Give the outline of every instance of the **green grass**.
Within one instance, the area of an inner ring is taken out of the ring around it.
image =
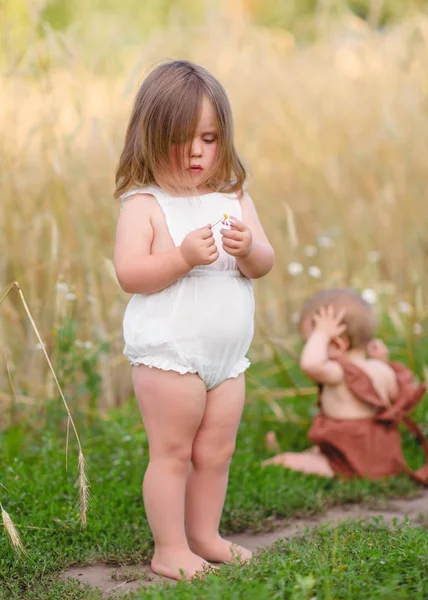
[[[135,401],[111,413],[109,420],[87,420],[84,415],[75,415],[87,462],[92,496],[87,528],[83,531],[79,525],[76,488],[77,464],[75,446],[70,448],[69,472],[65,471],[65,427],[56,410],[44,433],[35,432],[29,422],[0,434],[1,482],[8,490],[0,489],[0,499],[18,527],[28,552],[28,559],[18,559],[5,540],[5,531],[0,532],[0,600],[28,599],[98,598],[97,594],[75,584],[56,581],[56,573],[72,564],[105,561],[113,565],[133,564],[149,560],[152,552],[152,540],[145,517],[141,494],[141,483],[148,459],[147,440]],[[224,533],[268,529],[277,518],[287,518],[317,513],[334,504],[359,501],[379,505],[390,497],[417,494],[417,487],[405,477],[376,482],[327,480],[291,472],[275,467],[260,469],[260,461],[268,456],[263,441],[266,431],[272,428],[276,430],[283,449],[302,449],[308,445],[306,434],[315,405],[312,398],[300,397],[279,403],[298,418],[299,422],[279,424],[272,416],[271,407],[266,399],[249,401],[239,432],[236,453],[232,464],[229,487],[221,527]],[[227,585],[230,594],[248,579],[248,598],[270,598],[271,589],[278,587],[279,596],[288,598],[296,582],[295,573],[305,577],[312,573],[325,598],[338,598],[342,592],[326,592],[326,580],[334,591],[357,585],[359,575],[351,575],[352,568],[336,577],[324,550],[318,550],[318,562],[316,548],[328,544],[333,533],[323,532],[302,542],[279,546],[278,556],[270,551],[253,568],[224,570],[221,576],[195,585],[201,598],[216,598],[215,586]],[[287,359],[276,373],[265,365],[255,365],[250,373],[269,387],[284,386],[291,378],[299,384],[305,383],[296,369]],[[397,544],[409,545],[416,552],[417,532],[410,529],[396,531]],[[307,568],[289,571],[295,552],[306,555]],[[407,453],[413,462],[420,460],[420,454],[410,437],[404,436]],[[355,560],[351,546],[340,549],[344,563]],[[289,575],[269,579],[276,568]],[[426,414],[427,406],[425,400],[418,412]],[[357,527],[355,536],[364,538],[361,528]],[[187,598],[186,586],[181,587],[183,598]],[[212,594],[202,590],[212,585]],[[342,544],[342,532],[336,544]],[[405,583],[403,595],[410,589]],[[154,591],[150,594],[173,593]],[[249,385],[250,394],[256,384]],[[402,595],[396,598],[418,597]]]
[[[221,572],[191,583],[179,582],[175,587],[153,588],[131,594],[126,598],[160,600],[166,599],[183,600],[205,599],[214,600],[272,600],[279,599],[302,600],[392,600],[425,600],[428,595],[428,538],[424,529],[420,527],[414,529],[405,524],[398,525],[392,530],[379,520],[371,523],[348,522],[334,528],[324,526],[289,541],[279,541],[250,564],[242,567],[222,567]]]

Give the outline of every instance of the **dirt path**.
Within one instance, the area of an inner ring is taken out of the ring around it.
[[[350,519],[369,518],[382,516],[386,522],[390,523],[397,518],[401,520],[406,516],[416,524],[422,520],[428,523],[428,491],[424,491],[419,497],[411,499],[398,499],[390,501],[387,508],[381,510],[371,509],[363,505],[355,504],[333,507],[325,513],[309,518],[294,519],[284,522],[273,531],[259,534],[244,533],[228,536],[229,539],[254,551],[273,544],[276,540],[293,537],[302,529],[309,527],[315,527],[320,524],[329,522],[336,523]],[[162,578],[153,574],[147,564],[116,568],[100,563],[90,566],[72,567],[62,574],[60,578],[64,579],[71,577],[80,581],[101,589],[105,598],[112,597],[119,598],[122,594],[135,590],[143,584],[147,585],[164,580]]]

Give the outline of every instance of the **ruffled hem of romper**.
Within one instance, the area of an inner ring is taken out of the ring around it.
[[[127,357],[131,366],[138,366],[142,365],[147,366],[150,368],[157,368],[166,371],[174,371],[183,374],[189,373],[196,374],[197,370],[189,367],[185,367],[169,360],[162,359],[155,357],[145,357],[132,358]],[[244,358],[237,363],[229,374],[227,378],[236,378],[248,369],[251,364],[247,358]]]
[[[156,357],[144,357],[131,358],[127,357],[129,362],[133,366],[138,366],[142,365],[146,366],[150,368],[156,368],[165,371],[173,371],[177,372],[182,375],[189,373],[194,374],[198,372],[194,369],[180,365],[172,361],[158,358]]]
[[[244,358],[239,361],[234,367],[231,372],[228,378],[236,378],[247,370],[251,364],[251,362],[246,358]]]

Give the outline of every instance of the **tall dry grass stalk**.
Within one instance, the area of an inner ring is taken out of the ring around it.
[[[86,474],[86,463],[81,449],[79,449],[78,466],[79,464],[79,475],[77,484],[79,488],[79,496],[80,518],[82,526],[85,527],[87,523],[87,513],[89,497],[89,483]]]
[[[428,281],[424,276],[427,269],[426,141],[428,137],[428,18],[422,14],[392,29],[378,33],[354,17],[325,21],[317,42],[301,48],[290,33],[255,26],[238,15],[230,20],[212,10],[204,25],[192,26],[177,20],[134,45],[121,43],[112,71],[87,68],[93,49],[89,38],[78,46],[73,31],[58,38],[51,31],[31,44],[17,67],[0,80],[0,158],[2,165],[0,226],[0,286],[16,279],[28,290],[28,300],[48,349],[53,347],[53,332],[70,308],[78,324],[80,338],[110,344],[99,368],[103,384],[99,407],[119,404],[132,391],[128,367],[122,356],[122,316],[128,297],[119,289],[111,262],[118,207],[112,197],[114,173],[134,95],[143,75],[163,57],[185,57],[207,66],[222,82],[230,95],[235,117],[237,145],[251,172],[250,190],[278,257],[272,274],[256,283],[258,319],[269,336],[293,342],[295,315],[305,297],[321,287],[344,284],[376,291],[381,309],[399,315],[401,302],[412,304],[414,322],[423,325],[427,310]],[[0,330],[16,388],[17,403],[23,397],[43,398],[54,394],[54,382],[21,308],[8,296],[0,316]],[[97,55],[112,31],[100,23],[96,33]],[[0,365],[0,389],[9,391],[7,371]],[[270,353],[270,345],[262,346],[263,337],[258,329],[255,350]],[[85,408],[87,399],[83,394],[73,401]],[[374,1],[372,18],[376,22],[380,4]],[[412,292],[419,288],[419,303],[414,305]],[[106,42],[104,59],[110,51]]]
[[[85,527],[87,522],[87,513],[89,493],[89,483],[86,474],[86,466],[80,439],[68,405],[49,357],[46,351],[45,346],[28,306],[21,288],[17,282],[13,282],[0,299],[0,306],[15,288],[18,293],[28,319],[38,340],[55,383],[67,413],[66,463],[66,469],[68,466],[68,454],[69,430],[70,424],[73,429],[78,446],[79,453],[78,458],[78,464],[79,474],[78,478],[79,492],[80,519],[83,527]],[[9,528],[13,525],[9,517]],[[13,391],[14,387],[12,383]]]
[[[26,554],[26,551],[19,534],[10,516],[3,507],[2,503],[0,501],[0,506],[3,524],[4,528],[13,548],[18,555],[22,556]]]

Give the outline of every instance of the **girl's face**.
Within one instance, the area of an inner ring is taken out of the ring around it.
[[[202,104],[202,108],[200,118],[193,139],[185,144],[184,149],[180,147],[180,152],[184,150],[184,162],[183,166],[187,177],[190,176],[192,184],[197,188],[198,192],[204,192],[206,189],[206,183],[212,172],[215,162],[218,144],[216,118],[213,108],[209,100],[204,97]],[[177,148],[171,147],[170,159],[174,166],[180,162],[177,158]]]

